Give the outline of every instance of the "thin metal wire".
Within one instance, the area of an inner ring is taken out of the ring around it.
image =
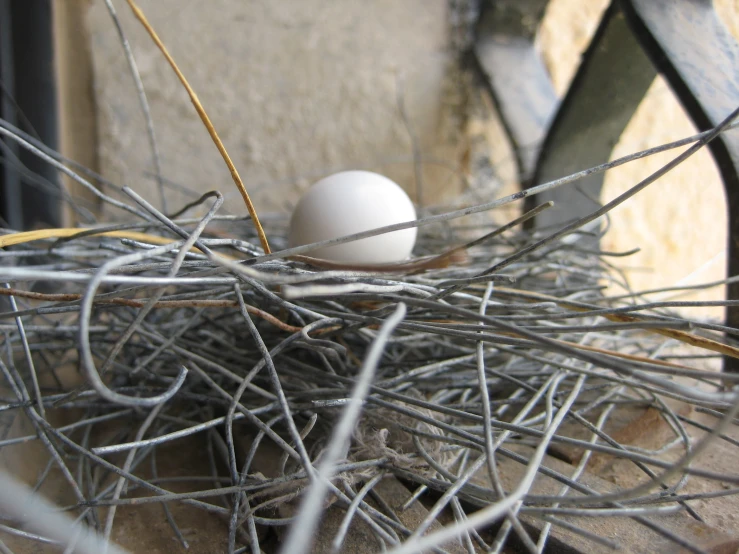
[[[161,208],[163,212],[167,212],[167,205],[162,176],[160,156],[159,149],[150,108],[144,87],[130,44],[122,27],[113,4],[111,0],[105,0],[106,6],[113,21],[123,49],[132,78],[133,78],[139,101],[146,122],[147,136],[152,153],[152,159],[154,167],[154,174],[157,186]]]
[[[369,391],[369,386],[382,355],[388,338],[395,328],[405,316],[406,310],[404,303],[400,303],[392,316],[385,321],[367,355],[350,400],[344,408],[343,414],[331,439],[326,453],[317,469],[317,476],[303,501],[297,518],[293,525],[286,541],[282,547],[280,552],[300,554],[310,549],[314,530],[319,521],[320,507],[327,489],[326,482],[333,477],[336,463],[347,455],[350,444],[349,439],[360,415],[364,399]]]

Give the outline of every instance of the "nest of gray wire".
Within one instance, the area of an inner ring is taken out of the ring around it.
[[[35,542],[83,552],[118,548],[95,540],[112,541],[137,552],[146,550],[131,520],[138,509],[173,549],[191,547],[196,551],[503,552],[516,548],[534,552],[563,547],[596,551],[631,545],[625,529],[638,528],[643,544],[701,552],[699,501],[736,494],[739,475],[707,469],[695,461],[717,444],[725,457],[739,454],[732,432],[738,407],[731,377],[698,364],[727,350],[721,325],[689,320],[670,311],[671,303],[647,304],[636,294],[605,298],[604,284],[621,278],[608,264],[608,254],[583,247],[581,237],[597,238],[597,231],[521,230],[522,217],[508,225],[422,226],[416,251],[442,263],[370,270],[328,268],[280,249],[286,222],[277,218],[267,225],[278,252],[265,257],[248,220],[218,214],[223,199],[217,192],[202,198],[203,218],[167,217],[128,188],[121,201],[138,221],[5,247],[2,372],[4,421],[26,420],[26,434],[4,432],[3,453],[35,443],[49,461],[29,482],[42,495],[54,477],[58,513],[47,507],[27,508],[32,493],[3,476],[0,498],[6,512],[23,505],[0,524],[6,541]],[[209,530],[208,540],[181,522],[195,513]],[[623,432],[638,425],[648,419],[648,445]],[[68,518],[68,530],[43,527],[55,517]],[[628,467],[636,478],[619,484],[617,467]],[[453,245],[464,245],[462,257],[438,257]]]

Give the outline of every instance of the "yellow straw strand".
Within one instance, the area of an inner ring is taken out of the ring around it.
[[[46,239],[54,239],[70,237],[80,233],[94,230],[90,228],[51,228],[10,234],[0,236],[0,247],[6,247]],[[105,236],[121,238],[125,238],[158,244],[167,244],[175,240],[159,236],[133,231],[106,231],[99,234]]]
[[[142,11],[133,0],[126,0],[136,17],[145,28],[172,68],[189,95],[190,99],[212,139],[222,156],[231,174],[233,181],[241,194],[247,209],[254,223],[261,244],[265,254],[271,253],[267,239],[253,204],[235,166],[196,94],[182,73]]]
[[[46,239],[55,239],[71,237],[81,233],[94,230],[90,228],[51,228],[10,234],[0,236],[0,248]],[[134,231],[102,231],[96,236],[103,236],[117,238],[125,238],[155,244],[168,244],[176,241],[176,239]],[[230,260],[237,260],[238,258],[224,254],[217,254],[220,256]],[[194,247],[190,250],[194,252],[203,253],[198,249]]]

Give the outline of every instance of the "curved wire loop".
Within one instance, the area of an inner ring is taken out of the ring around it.
[[[177,241],[145,252],[140,252],[109,261],[101,266],[90,281],[81,301],[79,325],[79,345],[80,365],[84,372],[88,382],[101,397],[110,402],[132,407],[149,408],[167,401],[175,395],[185,381],[188,370],[182,365],[180,372],[175,380],[164,393],[151,397],[143,398],[130,396],[118,393],[110,389],[103,381],[95,365],[92,354],[89,335],[91,315],[95,294],[100,285],[110,271],[118,267],[132,263],[136,263],[144,259],[163,254],[183,245],[183,241]]]

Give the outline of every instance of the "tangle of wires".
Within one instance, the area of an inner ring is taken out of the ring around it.
[[[161,523],[159,534],[206,552],[204,534],[182,524],[185,519],[208,529],[215,548],[231,552],[386,551],[506,552],[509,547],[535,552],[563,544],[583,550],[629,546],[627,529],[638,528],[643,545],[708,551],[694,527],[704,524],[695,502],[736,495],[739,476],[701,465],[701,455],[717,447],[722,456],[737,456],[735,375],[715,371],[720,356],[737,354],[723,336],[737,332],[714,322],[687,319],[671,309],[697,302],[647,303],[609,264],[611,254],[582,247],[581,237],[597,238],[603,230],[593,225],[528,232],[519,228],[527,215],[501,227],[489,223],[456,228],[448,220],[492,207],[495,203],[422,218],[417,252],[431,256],[462,244],[464,254],[425,267],[329,268],[301,255],[307,247],[264,254],[248,219],[220,214],[222,195],[212,192],[187,208],[204,216],[167,216],[126,186],[102,200],[129,213],[126,224],[93,227],[64,235],[5,232],[2,244],[2,414],[6,428],[0,446],[11,471],[38,464],[28,481],[35,492],[51,494],[67,519],[54,528],[49,505],[15,511],[7,495],[19,485],[6,475],[0,496],[6,514],[0,528],[10,539],[90,552],[141,547],[132,529],[137,516]],[[287,223],[275,217],[268,223],[276,245]],[[647,443],[628,434],[647,418]],[[624,286],[624,295],[608,298],[603,291],[612,282]],[[4,125],[4,133],[44,152]],[[32,491],[22,487],[13,494],[33,498]]]

